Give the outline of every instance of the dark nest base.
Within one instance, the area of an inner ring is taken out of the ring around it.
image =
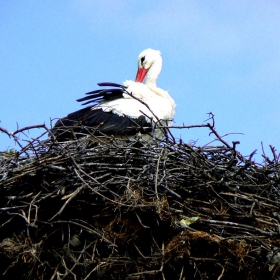
[[[151,144],[139,142],[131,143],[124,142],[95,143],[88,140],[75,140],[62,144],[51,138],[45,141],[33,140],[18,153],[3,153],[0,159],[0,264],[0,279],[226,279],[280,279],[278,246],[280,241],[279,221],[280,217],[279,164],[277,156],[272,160],[266,158],[264,165],[258,165],[237,153],[234,147],[220,146],[201,148],[171,141],[156,141]]]

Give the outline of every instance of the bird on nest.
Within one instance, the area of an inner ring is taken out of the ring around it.
[[[155,138],[162,139],[166,133],[164,127],[171,124],[175,111],[176,104],[167,91],[157,87],[156,83],[162,68],[162,59],[160,51],[154,50],[149,48],[141,52],[138,58],[138,69],[135,81],[127,80],[123,85],[107,82],[97,84],[102,88],[86,93],[85,97],[76,100],[79,102],[85,102],[82,105],[92,104],[89,106],[74,112],[63,118],[58,120],[55,125],[51,130],[58,141],[65,141],[90,135],[94,135],[95,139],[111,136],[115,138],[121,138],[131,140],[142,138],[147,141],[151,141]]]

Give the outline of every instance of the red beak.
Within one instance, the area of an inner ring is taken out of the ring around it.
[[[143,66],[143,68],[139,68],[137,73],[135,81],[138,82],[142,83],[146,75],[147,71],[147,68],[146,70]]]

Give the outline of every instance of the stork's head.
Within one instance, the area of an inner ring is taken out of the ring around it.
[[[162,60],[160,51],[154,50],[149,48],[141,52],[138,58],[138,71],[136,77],[136,82],[143,82],[144,79],[147,73],[146,81],[145,79],[145,84],[151,84],[152,86],[153,82],[155,87],[156,81],[161,70],[162,64]]]

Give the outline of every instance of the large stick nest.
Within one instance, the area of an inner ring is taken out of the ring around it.
[[[80,139],[61,144],[51,137],[46,140],[34,139],[16,153],[3,153],[0,159],[0,245],[1,279],[239,279],[280,279],[278,246],[280,241],[280,221],[279,162],[276,156],[271,161],[266,157],[263,165],[259,165],[245,158],[228,145],[200,147],[175,142],[171,139],[149,143],[139,141],[129,142],[111,139],[104,144],[87,139]]]

